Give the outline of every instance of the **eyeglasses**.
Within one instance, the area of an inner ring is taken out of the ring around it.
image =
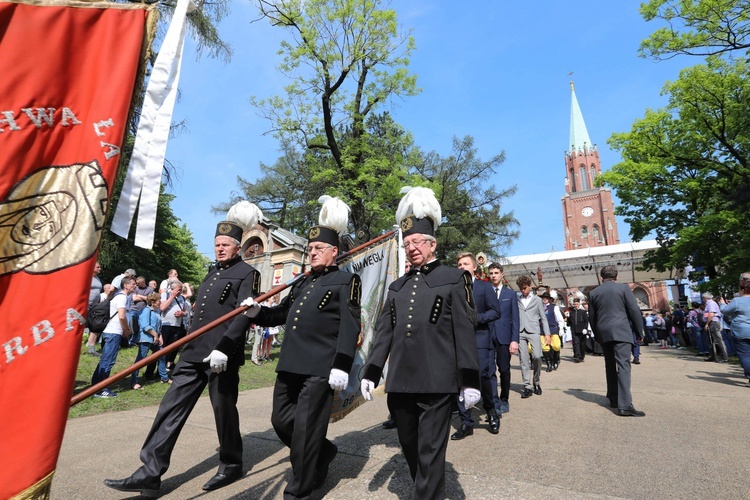
[[[325,245],[327,246],[309,246],[307,250],[309,254],[318,253],[322,253],[329,249],[334,247],[330,245]]]
[[[420,240],[412,240],[408,242],[404,242],[401,248],[408,249],[412,247],[416,248],[420,248],[424,243],[428,241],[427,239],[424,239]]]

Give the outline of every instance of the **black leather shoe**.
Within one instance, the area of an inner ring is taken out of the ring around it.
[[[703,361],[710,362],[716,361],[716,358],[712,356],[708,358]]]
[[[644,412],[637,410],[633,407],[630,408],[625,410],[618,410],[618,414],[619,416],[628,417],[630,416],[635,417],[643,417],[647,414]]]
[[[533,394],[532,390],[525,388],[521,394],[521,398],[528,398],[532,396]]]
[[[203,485],[202,489],[206,491],[212,491],[226,486],[234,482],[242,477],[242,470],[238,470],[235,472],[231,472],[225,473],[219,472],[214,475],[208,482]]]
[[[578,363],[582,362],[582,360],[578,358],[574,358],[574,363]]]
[[[392,429],[396,428],[396,424],[394,420],[390,419],[389,419],[385,421],[384,421],[382,425],[385,429]]]
[[[316,471],[316,478],[313,484],[313,489],[318,489],[322,487],[328,474],[330,464],[337,455],[338,449],[333,443],[330,443],[330,447],[323,451],[319,460],[319,465]]]
[[[105,479],[104,484],[109,487],[116,490],[126,492],[135,492],[140,493],[141,496],[149,498],[157,498],[160,487],[160,479],[153,481],[137,480],[132,477],[117,480],[111,479]]]
[[[543,394],[542,393],[542,389],[540,385],[541,384],[535,384],[533,388],[533,390],[534,394],[539,395]]]
[[[632,362],[632,364],[640,364],[640,362],[639,358],[635,358]]]
[[[473,435],[473,427],[463,424],[455,433],[451,435],[451,440],[461,440],[468,436]]]
[[[489,425],[489,432],[493,434],[498,434],[500,426],[500,417],[494,409],[489,411],[488,415]]]

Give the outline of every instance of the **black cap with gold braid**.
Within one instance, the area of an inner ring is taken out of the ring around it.
[[[399,224],[404,237],[413,234],[422,234],[434,236],[437,229],[442,221],[441,208],[432,190],[428,188],[420,187],[410,187],[408,186],[401,189],[401,193],[405,194],[399,204],[396,214],[396,219]]]
[[[215,237],[222,236],[229,236],[241,242],[244,232],[257,224],[263,217],[261,210],[256,205],[245,200],[242,201],[232,206],[227,214],[226,220],[218,223],[216,228]]]
[[[343,201],[338,198],[322,195],[318,201],[323,204],[319,216],[319,225],[312,226],[308,233],[308,241],[313,242],[320,241],[338,247],[340,246],[340,237],[346,230],[349,222],[348,217],[350,209]]]

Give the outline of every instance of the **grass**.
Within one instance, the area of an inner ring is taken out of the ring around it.
[[[104,399],[90,397],[70,408],[69,419],[115,411],[124,411],[149,406],[158,405],[167,389],[169,384],[163,384],[157,379],[149,381],[143,379],[145,368],[138,373],[144,390],[130,390],[130,375],[109,387],[120,395],[116,398]],[[279,353],[279,347],[272,348],[272,361],[265,363],[261,366],[257,366],[250,362],[251,356],[251,347],[247,346],[245,356],[247,363],[240,368],[240,379],[239,390],[244,391],[273,385],[276,377],[275,369]],[[74,388],[74,395],[89,387],[92,375],[97,365],[99,358],[87,354],[87,346],[83,345],[79,361]],[[128,367],[134,362],[137,352],[135,346],[119,350],[116,364],[110,373],[114,374]],[[206,389],[203,396],[208,395]]]

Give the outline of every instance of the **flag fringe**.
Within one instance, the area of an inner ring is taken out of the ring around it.
[[[54,470],[38,482],[10,499],[13,500],[46,500],[50,498],[52,479],[55,472]]]

